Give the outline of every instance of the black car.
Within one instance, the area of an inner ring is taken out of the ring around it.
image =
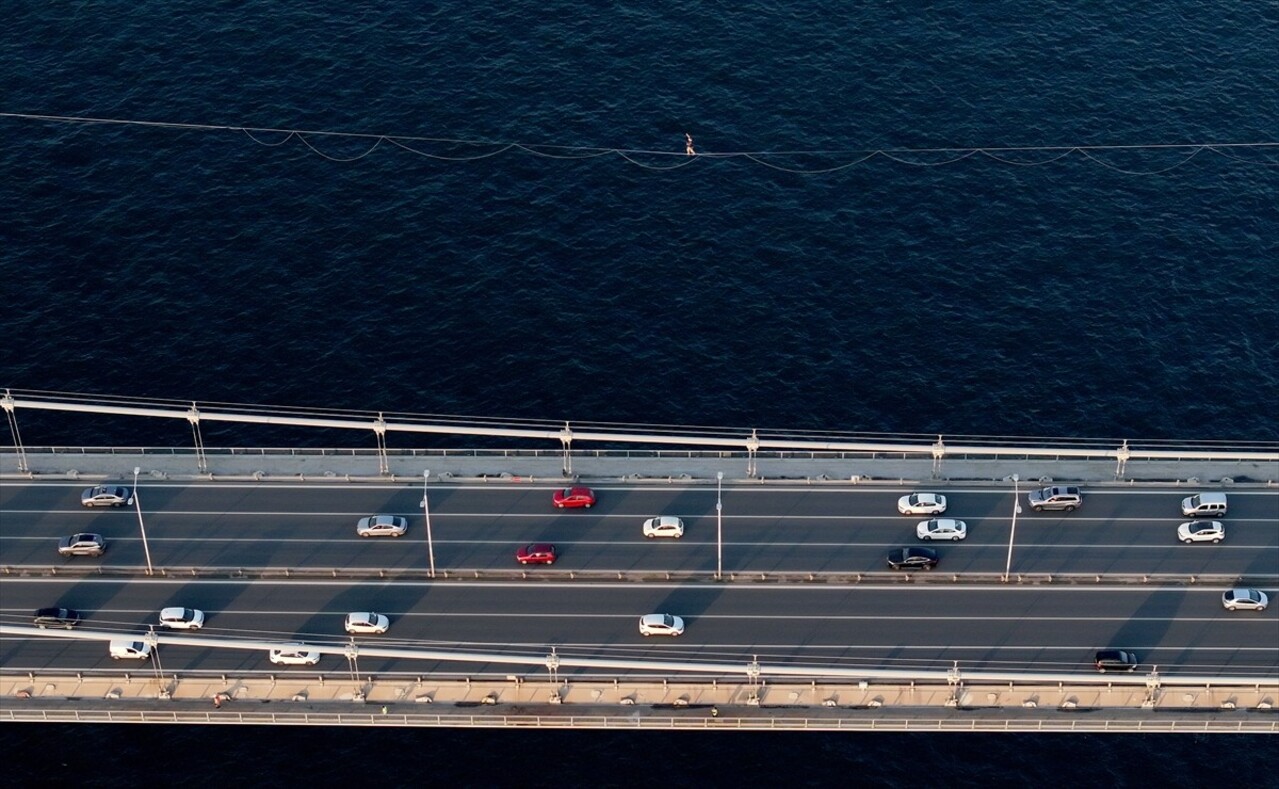
[[[890,552],[887,558],[887,564],[891,569],[900,570],[906,570],[919,569],[930,570],[938,564],[939,560],[937,552],[929,548],[919,547],[906,547]]]
[[[77,625],[81,619],[80,613],[76,610],[58,607],[50,607],[37,610],[33,617],[33,622],[38,628],[59,627],[71,629]]]
[[[1132,652],[1121,650],[1103,650],[1097,652],[1095,658],[1095,668],[1102,673],[1109,671],[1134,671],[1138,665],[1137,656]]]

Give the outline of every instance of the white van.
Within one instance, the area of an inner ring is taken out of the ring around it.
[[[1226,515],[1227,509],[1227,498],[1225,493],[1202,493],[1184,498],[1181,505],[1183,515],[1189,517],[1213,517]]]
[[[143,641],[128,639],[115,639],[110,641],[109,648],[109,654],[114,659],[139,659],[144,660],[149,658],[151,654],[151,645]]]

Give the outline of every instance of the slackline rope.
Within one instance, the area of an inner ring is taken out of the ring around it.
[[[1206,151],[1243,164],[1278,167],[1279,161],[1265,154],[1279,152],[1279,142],[1223,143],[1160,143],[1099,145],[1007,146],[749,151],[694,151],[692,137],[686,134],[684,151],[675,146],[670,150],[583,146],[542,143],[496,142],[483,140],[278,128],[166,122],[94,117],[0,112],[0,118],[71,124],[97,124],[202,131],[229,131],[243,133],[260,146],[279,147],[296,138],[308,151],[333,162],[353,162],[365,158],[385,142],[416,155],[445,162],[470,162],[513,151],[543,158],[573,160],[612,155],[646,170],[672,170],[688,166],[700,159],[742,159],[782,172],[814,176],[841,171],[878,157],[908,166],[937,167],[956,163],[979,155],[1009,166],[1032,167],[1055,163],[1073,154],[1120,173],[1135,175],[1155,175],[1170,172]],[[1120,152],[1161,152],[1178,152],[1182,157],[1171,165],[1151,170],[1130,170],[1106,161],[1097,154]],[[326,138],[368,141],[370,147],[354,156],[334,156],[319,149],[312,141]],[[797,167],[789,160],[819,158],[848,157],[848,161],[830,166]],[[458,156],[421,150],[424,144],[481,149]],[[284,135],[278,140],[263,139],[262,135]],[[1239,156],[1241,152],[1257,152],[1253,157]],[[674,159],[657,163],[645,159],[663,159],[667,157]],[[1034,157],[1022,160],[1018,155]]]

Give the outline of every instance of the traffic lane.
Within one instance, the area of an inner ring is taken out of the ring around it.
[[[320,534],[330,537],[353,531],[356,519],[375,512],[404,515],[410,522],[410,530],[425,528],[414,490],[391,486],[364,487],[347,485],[312,488],[296,485],[202,488],[194,486],[165,485],[175,499],[165,508],[148,508],[143,520],[156,535],[175,534],[214,538],[253,534],[286,538]],[[659,511],[681,512],[691,529],[705,530],[718,523],[710,499],[701,503],[706,514],[661,507],[632,514],[592,510],[518,512],[509,503],[530,493],[526,490],[489,488],[453,490],[448,497],[486,508],[468,512],[452,512],[439,502],[433,503],[433,519],[440,528],[458,526],[479,539],[509,538],[513,541],[555,541],[565,529],[591,532],[639,529],[643,519]],[[793,541],[820,539],[832,529],[861,534],[877,533],[885,543],[911,537],[919,516],[864,515],[847,506],[852,492],[746,489],[742,500],[774,510],[766,514],[729,510],[721,521],[734,538],[748,540],[788,539]],[[48,534],[51,539],[80,530],[126,535],[135,529],[136,514],[110,509],[88,511],[78,507],[70,513],[5,512],[6,533]],[[1021,519],[1022,544],[1082,539],[1113,540],[1112,532],[1124,521],[1118,517],[1046,512]],[[1011,529],[1011,520],[998,515],[986,518],[972,516],[973,506],[964,517],[975,535],[1005,535]],[[1270,519],[1252,523],[1238,518],[1228,531],[1244,528],[1264,545],[1279,548],[1279,530]],[[703,494],[703,490],[642,492],[670,499]],[[1165,523],[1175,533],[1175,521],[1128,519],[1137,525]],[[979,504],[993,500],[989,493],[967,495]],[[181,497],[206,498],[205,502],[182,502]],[[8,563],[30,563],[26,557],[16,557]],[[1279,494],[1268,498],[1279,504]]]
[[[19,624],[36,608],[56,604],[84,611],[87,626],[129,630],[155,625],[157,612],[166,605],[199,608],[207,613],[206,628],[228,635],[288,637],[298,633],[319,637],[327,633],[342,638],[341,617],[351,610],[374,610],[394,616],[392,634],[399,637],[432,638],[431,632],[401,631],[398,616],[422,626],[425,619],[438,618],[455,629],[474,617],[478,633],[489,630],[484,621],[581,617],[635,619],[641,614],[663,611],[691,618],[708,617],[725,621],[813,622],[816,628],[828,619],[849,622],[948,622],[965,634],[987,622],[1157,622],[1198,621],[1220,628],[1225,636],[1238,632],[1241,623],[1279,622],[1275,608],[1262,612],[1226,612],[1221,605],[1221,588],[1024,586],[931,587],[911,584],[844,586],[523,583],[472,583],[301,581],[290,582],[177,579],[131,582],[105,579],[14,579],[5,580],[4,621]],[[452,631],[439,636],[447,640],[467,635]],[[1247,641],[1225,642],[1226,646],[1245,646]]]
[[[427,569],[432,546],[437,571],[500,570],[520,569],[514,553],[524,543],[552,543],[558,548],[557,570],[694,573],[715,572],[721,553],[724,573],[864,573],[887,572],[886,555],[896,548],[914,546],[930,547],[939,557],[938,574],[1003,573],[1008,564],[1008,545],[974,537],[960,542],[928,542],[897,534],[885,540],[876,530],[858,529],[853,538],[837,539],[810,527],[804,534],[761,535],[757,541],[707,539],[707,529],[690,528],[682,540],[635,538],[634,530],[600,527],[582,530],[555,526],[504,537],[507,529],[478,530],[441,524],[430,547],[422,529],[399,538],[358,538],[352,531],[317,527],[309,517],[294,516],[303,523],[295,528],[281,522],[264,535],[249,537],[156,536],[184,530],[158,525],[147,529],[151,563],[155,568],[292,569],[353,569],[390,572]],[[1248,538],[1236,535],[1230,543],[1186,545],[1155,535],[1156,543],[1097,542],[1015,543],[1010,572],[1044,574],[1113,574],[1234,575],[1263,578],[1279,576],[1279,549],[1242,542]],[[134,528],[103,530],[108,552],[102,557],[61,557],[47,538],[9,537],[0,540],[0,564],[15,566],[106,567],[139,569],[146,566],[147,553]]]
[[[356,643],[371,646],[478,653],[542,655],[553,649],[562,656],[609,658],[623,660],[682,660],[702,662],[745,662],[756,659],[767,664],[880,668],[917,668],[948,669],[955,660],[969,669],[1028,671],[1069,671],[1089,665],[1097,648],[1121,648],[1135,652],[1144,666],[1158,665],[1161,673],[1218,675],[1239,672],[1274,677],[1273,649],[1214,645],[1165,644],[1158,639],[1132,629],[1119,638],[1106,629],[1068,639],[1058,636],[1062,628],[1047,625],[1026,633],[1020,643],[974,639],[969,643],[956,643],[943,637],[915,644],[902,640],[900,632],[833,620],[820,631],[831,636],[831,643],[793,641],[812,632],[795,626],[771,628],[766,637],[752,638],[737,631],[724,638],[719,617],[708,616],[688,621],[688,630],[682,638],[645,638],[633,632],[602,640],[586,640],[571,634],[559,639],[545,637],[556,627],[554,615],[541,618],[535,633],[510,632],[519,626],[513,623],[502,638],[468,636],[464,631],[449,639],[405,639],[393,637],[360,637]],[[104,643],[41,638],[21,639],[6,637],[0,648],[6,670],[17,671],[55,667],[70,670],[100,670],[113,666]],[[232,650],[166,645],[161,647],[163,664],[170,671],[298,670],[271,666],[263,649]],[[422,671],[422,661],[361,656],[362,671]],[[346,642],[330,633],[309,635],[293,634],[297,642],[338,647]],[[455,661],[430,662],[441,669],[456,668]],[[346,665],[341,657],[331,656],[321,659],[333,664]],[[755,626],[765,630],[772,623],[758,619]],[[581,627],[580,616],[572,616],[572,627]],[[595,629],[609,623],[596,616]],[[142,630],[124,635],[142,638]],[[437,620],[435,630],[449,629]]]
[[[136,488],[143,510],[226,513],[281,510],[326,512],[421,514],[422,488],[415,483],[277,482],[150,482],[144,475]],[[599,500],[594,508],[579,510],[554,510],[550,499],[559,484],[496,482],[482,485],[442,483],[428,489],[433,512],[463,515],[492,512],[523,515],[553,512],[570,518],[579,514],[627,514],[642,518],[664,514],[713,515],[718,494],[713,486],[676,483],[668,485],[595,485]],[[778,518],[847,515],[908,518],[897,513],[896,500],[916,488],[731,485],[722,490],[725,514],[751,514]],[[1116,490],[1085,490],[1087,507],[1075,513],[1033,512],[1022,496],[1022,516],[1028,519],[1086,517],[1100,519],[1145,518],[1181,519],[1180,501],[1190,490],[1124,488]],[[78,514],[89,517],[129,508],[84,509],[78,505],[85,483],[16,482],[0,489],[0,512]],[[947,517],[1012,519],[1012,491],[957,486],[927,489],[948,496]],[[1279,491],[1231,491],[1231,519],[1260,520],[1279,524]],[[111,483],[133,486],[131,479]]]

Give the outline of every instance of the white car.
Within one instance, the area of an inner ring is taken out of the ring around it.
[[[407,529],[407,520],[403,517],[388,515],[375,515],[359,519],[357,523],[357,534],[361,537],[374,537],[383,536],[398,537],[403,535]]]
[[[1261,611],[1265,610],[1268,603],[1268,596],[1260,590],[1245,588],[1237,588],[1224,591],[1222,600],[1224,608],[1231,611],[1240,609]]]
[[[109,654],[114,659],[139,659],[144,660],[149,658],[151,654],[151,645],[145,641],[130,639],[114,639],[109,642]]]
[[[954,519],[943,518],[923,521],[918,524],[916,530],[917,537],[921,540],[946,540],[957,541],[964,540],[967,535],[966,522]]]
[[[204,625],[205,615],[201,610],[179,607],[166,607],[160,612],[159,619],[161,626],[172,629],[198,630]]]
[[[914,493],[900,498],[897,505],[900,513],[906,515],[937,515],[943,513],[948,505],[945,495],[930,493]]]
[[[349,634],[379,634],[386,633],[389,628],[389,620],[387,616],[372,612],[351,612],[346,616],[344,625],[345,631]]]
[[[1220,543],[1224,537],[1224,525],[1219,521],[1191,521],[1180,524],[1177,531],[1178,539],[1187,544],[1194,542],[1207,542]]]
[[[639,619],[639,633],[644,636],[662,635],[667,636],[679,636],[683,634],[685,627],[684,620],[678,616],[667,614],[648,614]]]
[[[313,665],[319,662],[320,656],[319,652],[307,649],[304,644],[289,644],[270,651],[269,658],[272,663],[282,665]]]
[[[643,535],[647,538],[667,537],[672,538],[681,538],[684,532],[684,524],[680,518],[672,516],[661,516],[646,520],[643,525]]]

